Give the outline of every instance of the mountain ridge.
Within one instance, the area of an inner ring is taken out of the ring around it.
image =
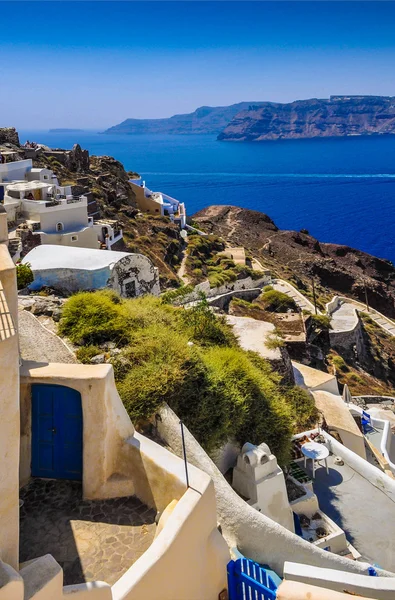
[[[103,134],[142,134],[146,133],[187,134],[191,134],[208,133],[217,134],[221,132],[236,114],[252,105],[256,106],[260,104],[259,102],[242,102],[231,105],[215,107],[201,106],[191,113],[179,114],[174,115],[168,118],[152,119],[127,119],[120,123],[104,131]]]
[[[128,119],[102,132],[107,134],[216,134],[219,141],[260,141],[267,140],[364,135],[395,134],[395,97],[358,95],[346,96],[336,95],[326,99],[314,98],[294,101],[289,103],[271,102],[243,102],[220,107],[201,106],[191,113],[177,114],[169,118],[151,119]]]
[[[385,96],[332,96],[328,99],[317,99],[299,100],[289,103],[273,103],[269,102],[250,107],[246,110],[239,112],[218,136],[217,140],[226,141],[260,141],[284,139],[302,139],[318,137],[338,137],[387,134],[395,134],[395,97]]]

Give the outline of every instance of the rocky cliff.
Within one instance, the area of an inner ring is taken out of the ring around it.
[[[110,134],[177,134],[217,134],[222,131],[236,114],[248,108],[251,103],[244,102],[229,106],[221,107],[210,107],[204,106],[197,109],[192,113],[186,114],[175,115],[169,118],[157,119],[127,119],[121,123],[108,129],[103,133]]]
[[[0,144],[4,144],[7,143],[19,146],[19,138],[18,133],[15,128],[11,127],[7,128],[0,128]]]
[[[249,108],[238,113],[218,136],[218,140],[233,141],[261,141],[266,140],[347,136],[381,134],[395,134],[395,97],[371,96],[332,96],[328,99],[313,99],[297,101],[286,104],[267,102]]]
[[[344,294],[365,302],[365,285],[370,305],[391,317],[395,317],[395,266],[389,261],[380,259],[358,250],[346,246],[319,242],[305,230],[301,232],[280,230],[268,216],[259,212],[231,206],[211,206],[195,214],[193,218],[204,231],[222,236],[234,246],[244,246],[251,255],[259,259],[263,266],[269,269],[280,277],[291,281],[307,295],[312,297],[312,278],[316,283],[316,291],[319,305],[323,307],[335,293]]]

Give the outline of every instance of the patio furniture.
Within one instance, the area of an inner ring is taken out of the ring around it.
[[[312,472],[313,480],[315,477],[315,470],[316,468],[315,463],[319,463],[320,460],[324,460],[327,474],[329,473],[327,462],[327,458],[329,455],[329,450],[322,444],[315,442],[308,442],[301,447],[302,454],[304,455],[304,465],[306,469],[306,462],[309,457],[312,461]]]
[[[370,414],[365,411],[362,412],[361,422],[363,433],[364,434],[368,433],[369,431],[373,429],[372,427],[372,423]]]

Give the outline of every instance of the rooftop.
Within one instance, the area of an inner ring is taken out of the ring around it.
[[[318,390],[313,392],[314,398],[317,409],[323,413],[327,426],[331,429],[337,429],[350,432],[356,435],[361,435],[360,431],[346,404],[340,396],[332,393],[320,390]]]
[[[130,253],[114,251],[108,251],[76,247],[56,245],[42,245],[36,247],[27,254],[22,261],[24,263],[30,263],[32,270],[63,269],[95,270],[104,268],[113,265],[121,259],[130,255]]]

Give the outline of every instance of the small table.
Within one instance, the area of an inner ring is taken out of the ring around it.
[[[312,463],[313,479],[315,478],[315,460],[319,464],[319,460],[324,460],[327,474],[329,473],[327,462],[327,458],[329,455],[329,450],[322,444],[315,442],[309,442],[302,445],[301,448],[302,453],[304,456],[304,465],[306,468],[306,463],[308,458],[312,459]]]

